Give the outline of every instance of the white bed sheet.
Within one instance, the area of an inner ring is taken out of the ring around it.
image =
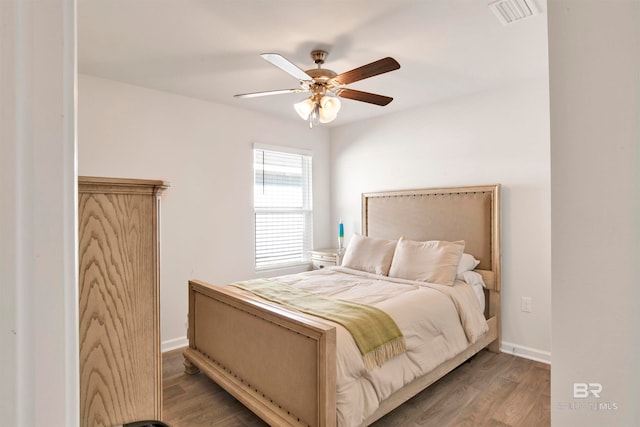
[[[274,278],[281,282],[322,295],[371,305],[382,309],[394,319],[405,337],[407,349],[405,353],[390,360],[377,369],[366,371],[360,353],[348,331],[337,323],[337,407],[338,427],[358,426],[377,409],[380,402],[402,387],[460,353],[489,329],[474,290],[464,282],[458,281],[452,286],[447,286],[389,278],[342,267],[336,267]]]

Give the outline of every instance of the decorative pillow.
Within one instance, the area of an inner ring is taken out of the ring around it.
[[[395,249],[397,241],[380,239],[353,234],[342,261],[342,266],[363,271],[381,275],[388,275],[389,270]]]
[[[455,282],[458,267],[465,245],[464,241],[449,242],[445,241],[426,241],[422,242],[410,240],[401,237],[397,244],[394,256],[390,267],[389,276],[410,280],[421,281],[451,286]]]
[[[475,259],[471,254],[463,253],[460,259],[460,263],[458,264],[457,271],[457,278],[464,281],[463,274],[464,272],[471,271],[475,269],[480,262],[480,261]]]

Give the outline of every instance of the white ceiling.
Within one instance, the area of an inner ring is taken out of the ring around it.
[[[81,73],[206,100],[235,107],[257,110],[302,122],[291,105],[304,98],[304,94],[289,94],[247,99],[234,99],[233,94],[299,87],[297,80],[262,59],[258,54],[266,52],[279,53],[303,69],[316,68],[308,53],[319,47],[330,52],[324,67],[340,73],[390,55],[401,64],[402,69],[351,84],[351,88],[393,97],[395,101],[384,107],[343,99],[342,108],[333,126],[481,91],[512,85],[547,73],[547,55],[546,14],[541,14],[509,26],[503,26],[487,6],[488,0],[102,0],[78,0],[78,64]],[[538,8],[547,4],[544,0],[535,0]]]

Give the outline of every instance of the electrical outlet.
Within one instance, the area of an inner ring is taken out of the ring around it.
[[[532,311],[532,299],[529,297],[522,297],[521,302],[521,311],[524,312],[531,313]]]

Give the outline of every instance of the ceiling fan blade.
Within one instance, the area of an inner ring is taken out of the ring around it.
[[[304,71],[294,64],[282,56],[278,54],[274,53],[264,53],[260,56],[277,67],[291,75],[299,80],[312,80],[314,79]]]
[[[292,89],[288,89],[276,90],[260,92],[249,93],[239,94],[234,95],[235,98],[252,98],[264,96],[276,95],[281,94],[292,93],[307,92],[307,89],[299,88]]]
[[[338,75],[334,79],[341,84],[348,84],[371,77],[398,69],[400,68],[400,64],[394,59],[390,57],[387,57],[368,64],[346,72]]]
[[[343,88],[337,91],[337,95],[340,97],[355,100],[369,103],[382,106],[385,106],[391,102],[394,98],[375,94],[351,89]]]

